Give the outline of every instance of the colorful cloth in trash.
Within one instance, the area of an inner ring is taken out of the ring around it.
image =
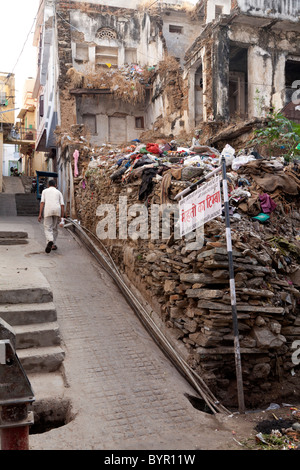
[[[261,208],[264,213],[268,214],[274,211],[277,205],[269,195],[265,193],[259,195],[260,202]]]

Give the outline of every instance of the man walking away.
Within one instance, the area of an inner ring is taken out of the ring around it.
[[[45,248],[46,253],[50,253],[52,249],[53,250],[57,249],[56,241],[58,234],[58,229],[59,219],[64,217],[64,202],[62,193],[56,188],[56,184],[54,180],[50,180],[48,184],[48,188],[43,190],[41,197],[40,209],[38,219],[39,223],[42,219],[43,209],[44,211],[44,230],[47,243],[46,250]]]

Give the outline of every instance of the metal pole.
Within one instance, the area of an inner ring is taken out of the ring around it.
[[[1,450],[29,450],[29,426],[27,418],[27,404],[14,404],[2,406],[1,418],[5,422],[5,426],[1,430]],[[22,425],[17,426],[17,423],[22,423]]]
[[[227,247],[229,266],[230,288],[231,302],[233,323],[234,339],[235,362],[236,366],[236,372],[237,386],[239,410],[240,414],[245,412],[243,385],[241,361],[237,315],[236,298],[234,274],[232,247],[230,223],[229,210],[229,203],[226,170],[226,164],[225,157],[222,156],[221,160],[223,183],[223,190],[224,204],[226,228],[226,237]]]
[[[1,436],[1,450],[29,450],[29,426],[21,426],[19,427],[2,429]]]

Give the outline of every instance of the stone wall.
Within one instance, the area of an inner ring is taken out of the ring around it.
[[[176,239],[171,235],[165,239],[125,239],[103,240],[121,271],[140,292],[167,327],[168,336],[176,343],[187,361],[201,376],[224,405],[233,406],[237,404],[232,319],[224,218],[220,217],[205,225],[204,244],[202,239]],[[297,398],[297,390],[299,386],[299,368],[292,362],[293,346],[300,339],[299,284],[291,281],[292,271],[290,267],[299,264],[299,249],[291,250],[288,256],[283,256],[282,251],[275,248],[279,236],[285,237],[299,229],[299,211],[287,215],[284,204],[278,204],[278,210],[272,216],[271,224],[265,225],[255,222],[248,216],[231,217],[231,222],[239,330],[246,406],[255,407],[274,401],[286,402]],[[82,176],[77,180],[75,189],[77,215],[83,226],[96,233],[100,218],[95,215],[99,204],[112,204],[116,209],[117,221],[119,217],[120,196],[126,197],[128,206],[137,203],[141,179],[136,177],[125,184],[110,179],[114,168],[106,165],[92,170],[82,169]],[[154,188],[147,202],[150,220],[152,204],[158,204],[162,201],[163,187],[162,179],[154,181]],[[172,199],[188,183],[172,179],[168,196]]]

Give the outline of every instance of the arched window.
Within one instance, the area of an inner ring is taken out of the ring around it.
[[[100,44],[96,46],[96,51],[95,49],[96,56],[95,60],[96,66],[101,66],[106,65],[110,67],[118,67],[118,51],[117,32],[111,28],[107,27],[103,27],[99,28],[96,34],[96,38],[98,39]]]
[[[96,38],[101,39],[117,39],[117,35],[116,31],[110,28],[106,27],[103,27],[99,29],[98,30],[96,33]]]

